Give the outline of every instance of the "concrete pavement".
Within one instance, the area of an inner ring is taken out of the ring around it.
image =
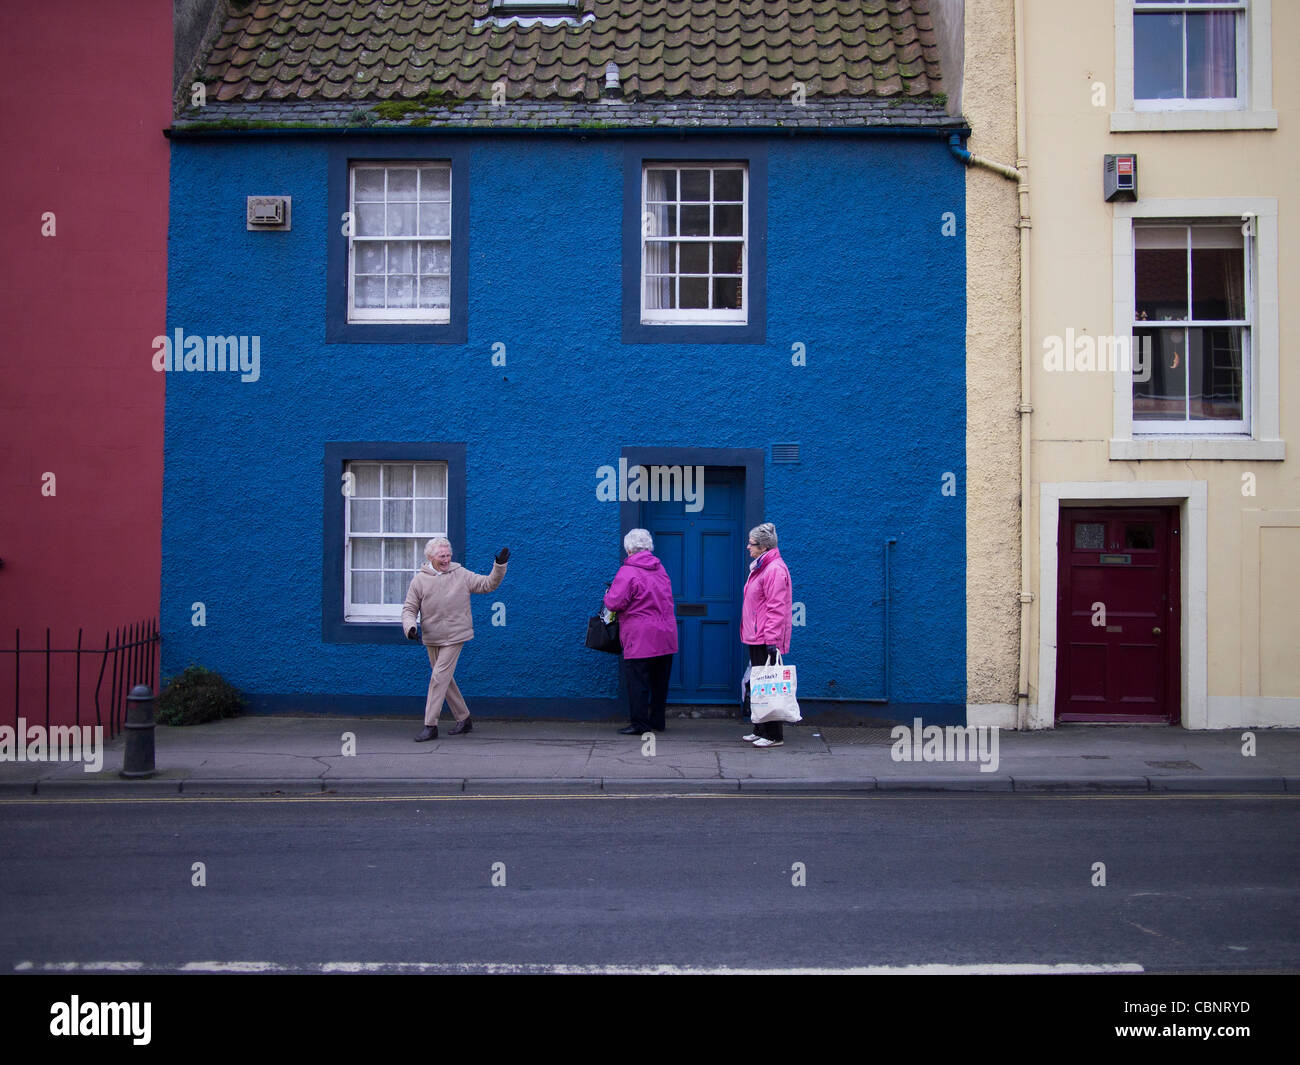
[[[821,793],[912,790],[940,792],[1300,792],[1300,729],[1260,729],[1205,732],[1154,726],[1068,726],[1038,732],[984,734],[981,747],[972,736],[966,760],[929,760],[938,747],[923,736],[906,744],[914,760],[900,760],[889,728],[787,726],[785,746],[760,751],[740,739],[749,723],[734,719],[672,717],[671,707],[667,730],[650,740],[617,734],[618,723],[478,720],[470,735],[450,736],[451,718],[444,715],[441,739],[422,744],[412,742],[422,723],[417,718],[248,716],[188,728],[156,727],[156,776],[139,781],[120,778],[125,739],[121,735],[104,745],[102,769],[87,773],[82,762],[0,760],[0,796],[243,796],[269,794],[375,796],[455,794],[546,794]],[[1254,734],[1254,755],[1243,754],[1246,732]]]

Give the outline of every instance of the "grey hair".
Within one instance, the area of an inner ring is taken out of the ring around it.
[[[769,522],[760,524],[749,531],[749,541],[755,543],[765,551],[776,547],[778,542],[775,525]]]
[[[450,541],[444,537],[435,537],[428,540],[424,548],[424,554],[426,558],[432,559],[435,552],[438,547],[444,545],[451,547]]]
[[[624,537],[623,544],[626,553],[631,554],[639,550],[653,551],[653,541],[649,532],[641,527],[629,531]]]

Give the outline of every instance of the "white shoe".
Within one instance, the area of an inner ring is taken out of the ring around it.
[[[751,733],[742,737],[743,741],[752,743],[760,738],[757,733]]]
[[[757,748],[769,748],[783,745],[783,740],[773,740],[765,738],[760,738],[753,741],[753,746]]]

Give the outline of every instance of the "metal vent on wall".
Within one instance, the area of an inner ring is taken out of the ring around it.
[[[492,0],[491,9],[493,13],[550,14],[578,14],[578,0]]]
[[[800,443],[795,442],[791,443],[772,443],[772,463],[777,464],[798,464],[800,460]]]
[[[287,230],[291,229],[291,196],[247,196],[246,201],[246,229],[251,230],[260,229],[264,230],[269,229]]]

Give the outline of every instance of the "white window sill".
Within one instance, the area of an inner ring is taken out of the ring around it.
[[[1278,118],[1276,110],[1173,110],[1169,111],[1117,111],[1110,114],[1110,132],[1149,132],[1168,131],[1278,129]]]
[[[450,321],[449,317],[435,318],[392,318],[370,317],[348,317],[346,325],[380,325],[413,326],[448,325]]]
[[[711,326],[745,327],[748,323],[744,320],[731,318],[676,318],[672,319],[658,318],[642,318],[639,324],[647,326],[684,326],[688,327]]]
[[[1184,460],[1191,459],[1219,460],[1280,461],[1285,459],[1285,442],[1281,440],[1256,440],[1239,438],[1219,439],[1200,437],[1139,437],[1135,439],[1113,439],[1109,441],[1110,459],[1114,461],[1143,460]]]

